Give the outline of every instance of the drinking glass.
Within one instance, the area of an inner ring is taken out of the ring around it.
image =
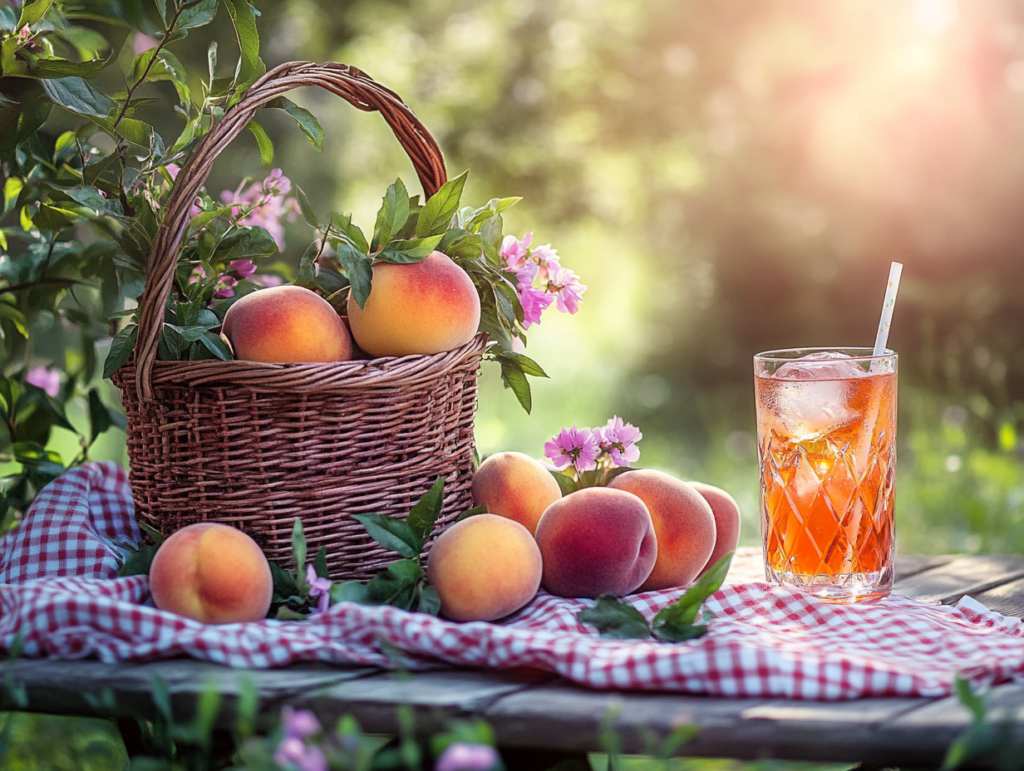
[[[766,573],[770,582],[789,585],[834,602],[868,601],[882,599],[891,592],[895,549],[893,516],[896,473],[897,354],[887,349],[883,355],[872,355],[871,348],[816,348],[768,351],[754,357],[763,544]]]

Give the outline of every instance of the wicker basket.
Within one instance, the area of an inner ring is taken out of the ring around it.
[[[333,579],[367,578],[395,557],[377,546],[350,514],[376,512],[402,518],[439,475],[447,480],[441,524],[472,505],[470,490],[477,375],[485,341],[481,335],[459,349],[439,354],[319,364],[269,364],[245,361],[156,362],[165,301],[170,291],[178,253],[192,203],[220,151],[243,130],[258,108],[293,88],[315,85],[332,92],[362,110],[380,112],[413,162],[428,198],[447,180],[442,156],[434,140],[398,96],[353,67],[296,61],[268,71],[201,141],[178,177],[150,256],[145,294],[141,298],[138,343],[132,360],[114,375],[127,412],[131,484],[138,518],[165,534],[201,520],[235,525],[255,538],[272,561],[291,566],[291,535],[295,517],[302,519],[311,555],[322,545],[327,547],[329,570]]]

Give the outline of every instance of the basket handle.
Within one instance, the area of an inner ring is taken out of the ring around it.
[[[352,66],[336,63],[291,62],[275,67],[253,84],[246,93],[199,142],[176,179],[173,190],[164,210],[165,216],[155,237],[147,266],[145,288],[140,303],[139,329],[136,350],[136,385],[143,402],[154,399],[152,372],[162,331],[166,299],[172,288],[179,248],[190,217],[190,209],[199,190],[204,184],[219,153],[243,131],[258,109],[292,89],[307,86],[318,86],[335,94],[361,110],[380,112],[413,163],[426,196],[432,196],[446,182],[446,172],[441,151],[427,130],[397,94],[372,80],[367,74]]]

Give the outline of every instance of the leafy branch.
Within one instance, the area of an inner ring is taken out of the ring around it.
[[[580,622],[594,626],[602,637],[621,639],[655,639],[666,642],[680,642],[698,638],[706,634],[708,620],[706,613],[702,619],[703,623],[696,623],[704,602],[721,587],[728,572],[734,552],[728,552],[699,578],[695,584],[673,603],[658,611],[650,623],[633,607],[612,594],[605,594],[598,597],[592,606],[581,611],[576,615]]]
[[[331,604],[347,601],[373,605],[387,604],[406,610],[423,612],[435,615],[440,611],[440,601],[435,589],[427,583],[421,552],[432,534],[443,507],[444,480],[440,476],[432,486],[411,509],[406,520],[397,519],[380,514],[357,515],[353,517],[365,527],[371,538],[386,549],[396,552],[402,558],[391,563],[368,582],[353,581],[332,586],[330,590]]]

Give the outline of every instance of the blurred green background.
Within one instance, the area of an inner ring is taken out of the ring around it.
[[[1024,552],[1024,356],[1018,351],[1024,323],[1024,216],[1024,9],[1009,0],[829,0],[716,0],[284,0],[258,3],[263,54],[269,66],[293,59],[334,60],[357,65],[403,96],[438,139],[452,174],[471,167],[467,201],[517,194],[525,198],[506,218],[506,230],[552,245],[589,288],[578,316],[551,314],[531,333],[529,351],[552,377],[535,385],[535,412],[526,417],[490,368],[485,368],[476,432],[481,453],[515,449],[540,457],[544,441],[567,424],[597,426],[616,413],[643,430],[641,463],[722,486],[737,496],[745,515],[744,544],[759,542],[751,355],[773,347],[872,344],[890,260],[906,264],[889,344],[901,355],[897,531],[902,552]],[[416,175],[383,121],[316,89],[293,96],[318,116],[326,131],[325,152],[319,156],[279,110],[260,118],[277,145],[277,164],[317,202],[351,212],[369,227],[384,189],[399,174],[413,187]],[[224,153],[207,187],[213,195],[260,171],[257,147],[247,135]],[[222,52],[233,51],[227,24],[212,24],[171,46],[192,70],[203,72],[207,45],[220,35]],[[296,262],[310,234],[301,222],[288,230],[287,259]],[[158,125],[178,125],[169,100],[142,117]],[[119,455],[119,436],[109,435],[107,453]]]

